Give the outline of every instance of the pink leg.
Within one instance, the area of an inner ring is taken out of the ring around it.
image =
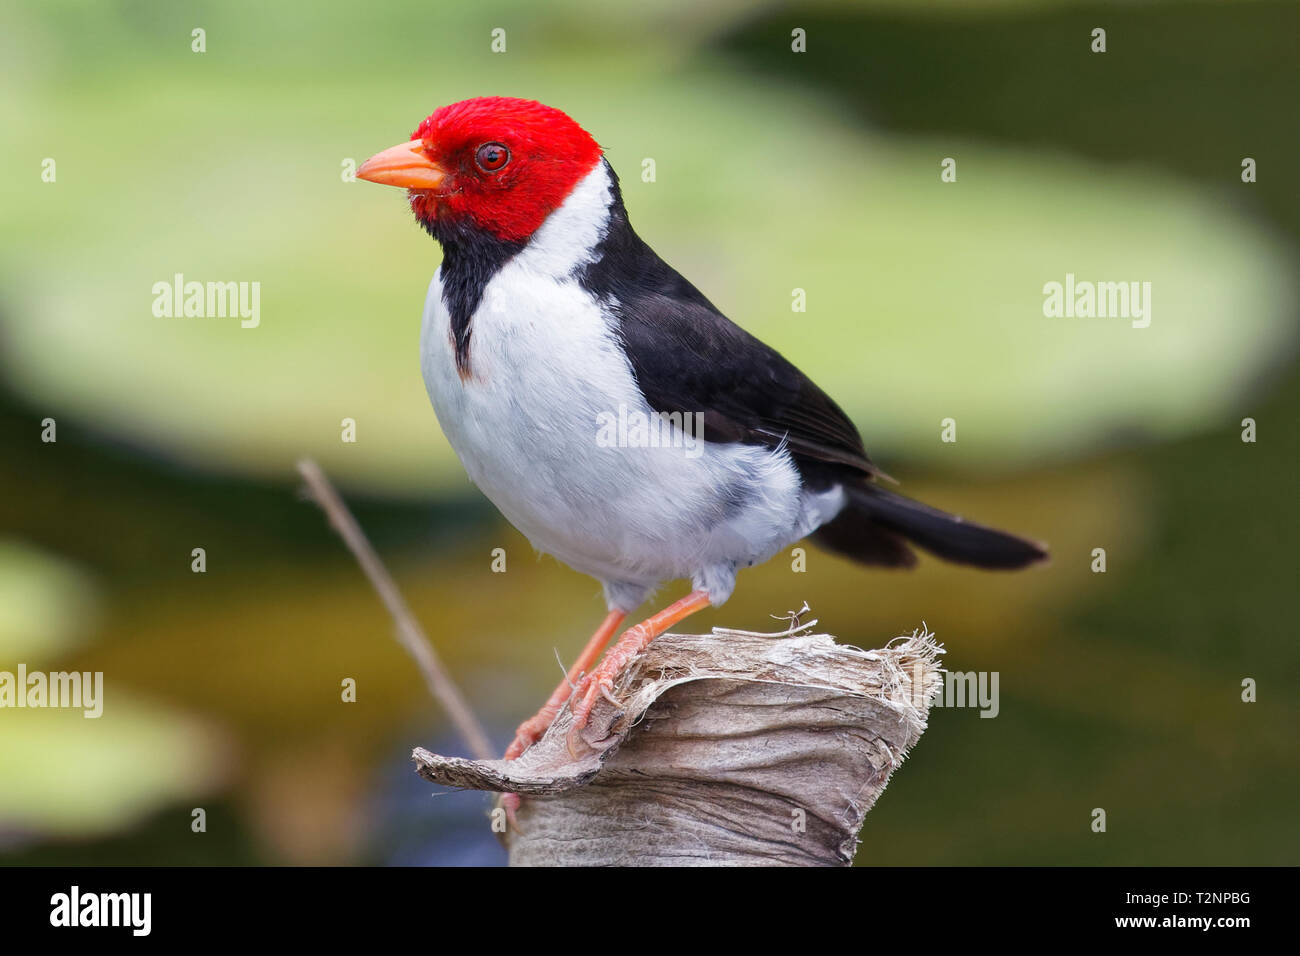
[[[515,738],[505,752],[504,759],[515,759],[544,734],[571,693],[574,685],[593,665],[626,616],[625,612],[611,611],[591,638],[567,674],[538,713],[518,727]]]
[[[504,760],[516,759],[544,734],[571,693],[574,683],[591,668],[626,617],[626,612],[611,611],[591,638],[567,674],[538,713],[518,727],[515,738],[504,753]],[[521,801],[519,794],[502,794],[501,804],[506,810],[511,826],[516,826],[515,816]]]
[[[685,618],[709,606],[709,597],[706,591],[693,591],[692,593],[649,618],[627,630],[596,669],[582,679],[574,691],[573,722],[569,737],[569,749],[573,753],[576,733],[586,726],[597,696],[602,694],[608,696],[613,688],[613,681],[627,663],[657,637]]]

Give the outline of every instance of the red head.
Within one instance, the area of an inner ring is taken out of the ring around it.
[[[601,160],[601,149],[591,136],[563,112],[534,101],[505,97],[486,97],[466,100],[439,108],[419,125],[409,141],[375,155],[358,169],[357,178],[406,188],[417,219],[436,236],[456,235],[466,229],[482,231],[504,241],[523,241],[530,237],[584,176]]]

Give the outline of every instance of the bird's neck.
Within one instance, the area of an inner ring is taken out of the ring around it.
[[[553,277],[557,283],[574,279],[599,258],[611,240],[625,246],[624,233],[631,234],[617,178],[609,164],[602,158],[534,234],[522,241],[504,240],[460,223],[429,222],[424,226],[442,245],[443,257],[440,273],[443,300],[449,314],[458,368],[463,376],[469,374],[472,319],[481,304],[488,284],[509,262],[516,261],[534,273]]]
[[[451,230],[430,228],[430,232],[438,238],[443,250],[443,258],[440,270],[442,297],[449,314],[457,367],[462,375],[468,375],[472,317],[480,305],[487,285],[500,269],[524,248],[526,242],[502,240],[474,230],[458,230],[459,234],[448,234]]]

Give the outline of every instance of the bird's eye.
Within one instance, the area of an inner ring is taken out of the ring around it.
[[[476,153],[476,162],[480,169],[486,172],[495,172],[507,165],[510,159],[510,153],[507,147],[499,143],[488,143],[479,147]]]

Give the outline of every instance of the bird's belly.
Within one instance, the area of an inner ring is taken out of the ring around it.
[[[761,561],[807,531],[799,477],[788,456],[759,446],[710,444],[678,434],[679,442],[649,441],[618,424],[646,420],[653,415],[636,384],[629,363],[595,301],[575,283],[529,282],[506,266],[490,286],[471,322],[468,377],[463,378],[456,367],[447,314],[436,276],[426,306],[422,342],[423,375],[440,424],[473,481],[537,548],[599,579],[653,584],[721,564],[742,565]],[[508,294],[491,287],[498,282],[510,288]]]

